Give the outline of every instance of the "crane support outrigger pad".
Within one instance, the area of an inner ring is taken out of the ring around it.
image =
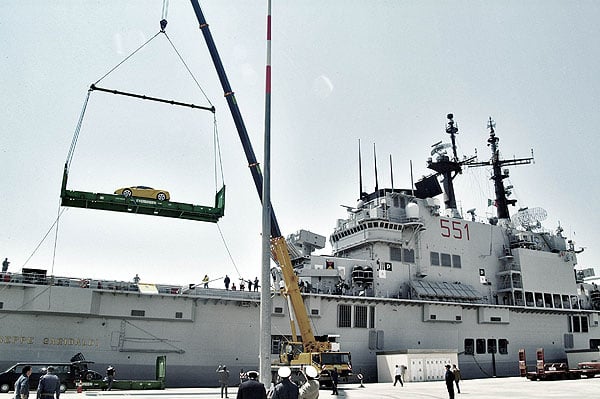
[[[68,171],[65,165],[61,190],[61,206],[103,210],[159,216],[216,223],[224,214],[225,204],[225,185],[215,194],[215,203],[214,207],[167,201],[161,201],[145,198],[127,197],[120,195],[67,190]]]

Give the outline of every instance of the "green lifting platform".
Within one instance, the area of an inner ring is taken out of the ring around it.
[[[63,206],[131,213],[191,220],[216,223],[224,214],[225,204],[225,185],[215,194],[215,206],[213,207],[168,201],[160,201],[148,198],[126,197],[120,195],[67,190],[66,187],[68,171],[65,169],[63,177],[63,182],[61,190],[61,205]]]

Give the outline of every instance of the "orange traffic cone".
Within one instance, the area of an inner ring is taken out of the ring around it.
[[[81,393],[83,392],[83,388],[81,380],[79,380],[77,387],[77,393]]]

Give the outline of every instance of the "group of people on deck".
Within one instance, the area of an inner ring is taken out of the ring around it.
[[[239,287],[235,285],[235,282],[232,283],[231,278],[227,275],[223,278],[225,289],[227,290],[238,291],[236,290],[243,291],[246,289],[246,284],[247,282],[248,291],[258,291],[259,285],[259,281],[258,277],[255,277],[254,281],[250,280],[245,280],[241,277],[240,280]],[[208,276],[209,275],[205,275],[202,281],[203,288],[209,288],[209,284],[210,280]]]

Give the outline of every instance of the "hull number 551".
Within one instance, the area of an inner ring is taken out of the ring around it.
[[[470,240],[469,227],[468,223],[458,220],[450,220],[441,218],[440,221],[441,235],[444,237],[451,237],[457,239],[463,239]]]

